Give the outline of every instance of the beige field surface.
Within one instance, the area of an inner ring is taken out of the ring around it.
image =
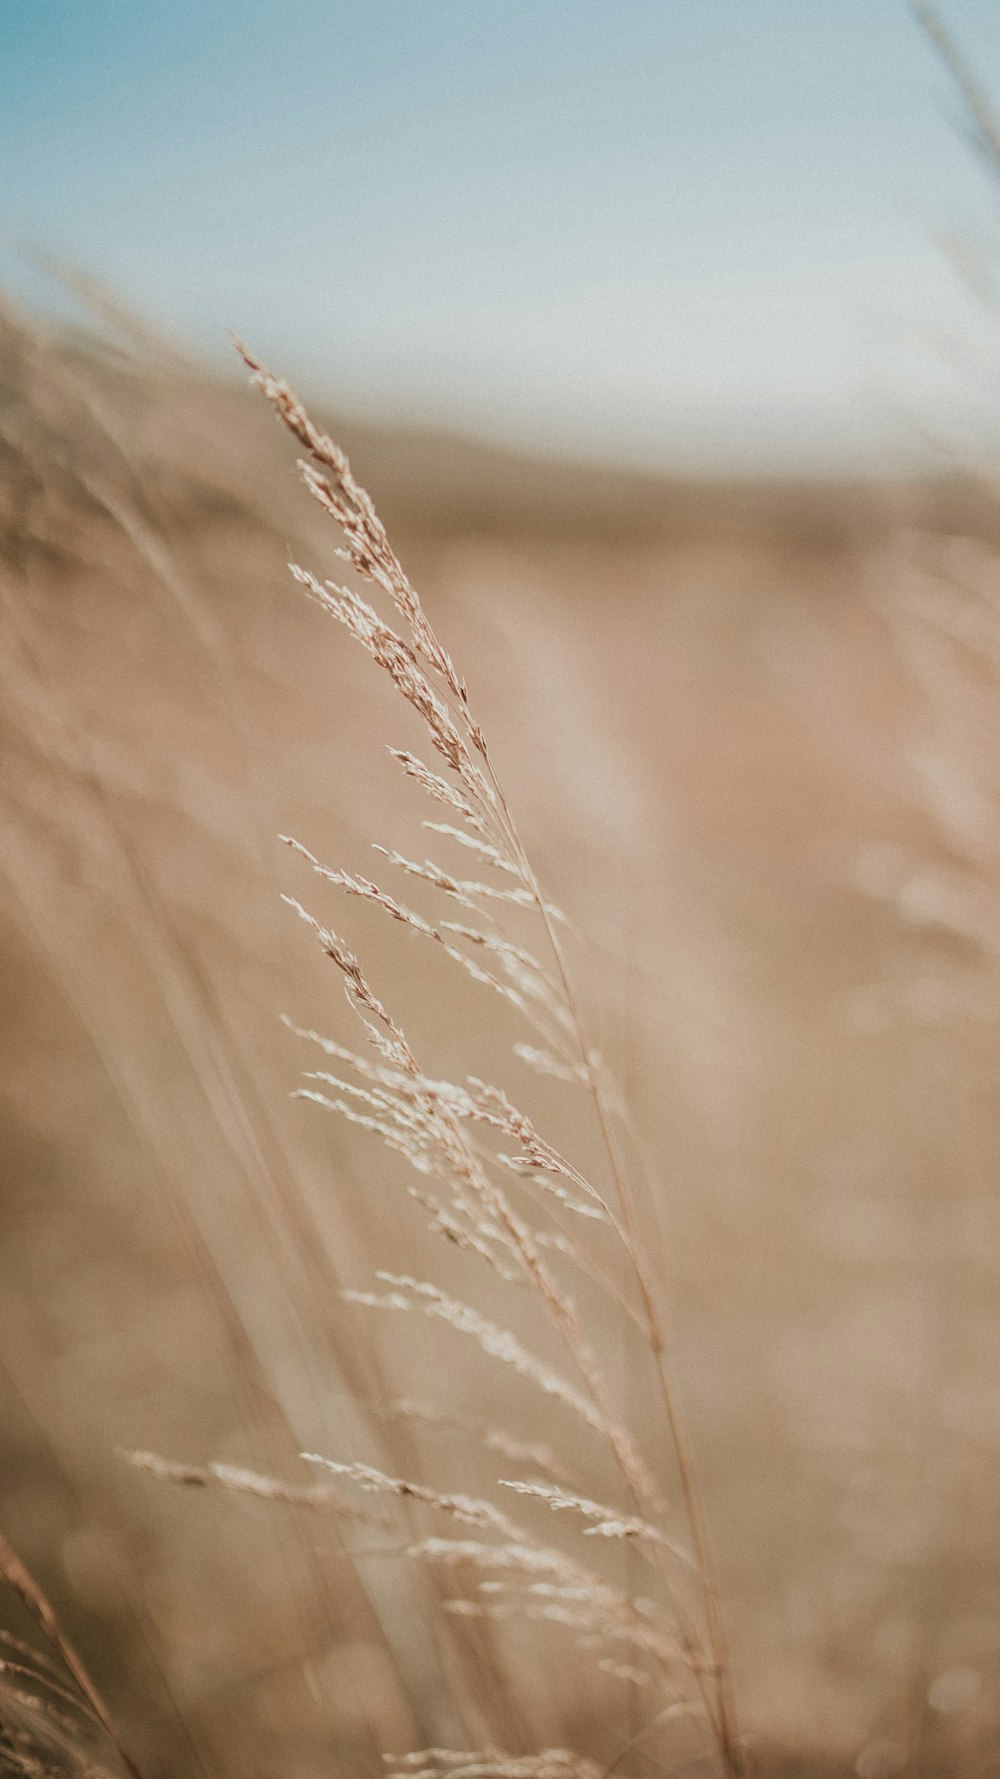
[[[348,1016],[336,974],[278,894],[293,894],[344,934],[435,1070],[495,1078],[597,1171],[598,1142],[558,1081],[538,1079],[511,1055],[506,1015],[373,908],[343,904],[277,838],[292,833],[324,861],[386,881],[370,842],[445,857],[385,745],[419,743],[370,663],[289,578],[288,556],[336,577],[335,534],[296,481],[293,450],[258,396],[136,344],[55,344],[10,318],[0,368],[3,799],[0,1265],[0,1525],[58,1603],[134,1746],[153,1773],[311,1775],[378,1771],[377,1753],[481,1734],[500,1715],[525,1747],[572,1743],[607,1761],[645,1714],[637,1684],[587,1668],[572,1638],[550,1624],[441,1624],[429,1610],[444,1581],[356,1551],[379,1542],[378,1528],[215,1488],[179,1490],[123,1461],[135,1448],[198,1467],[218,1460],[311,1486],[304,1449],[481,1494],[497,1467],[470,1429],[398,1418],[389,1405],[412,1397],[555,1446],[575,1487],[603,1500],[608,1466],[560,1411],[448,1330],[342,1302],[383,1267],[469,1293],[469,1257],[433,1242],[385,1150],[291,1091],[314,1060],[280,1017],[343,1040]],[[997,1191],[996,585],[988,505],[965,494],[764,485],[714,488],[524,459],[459,440],[336,428],[473,693],[541,879],[572,920],[571,946],[601,1049],[615,1065],[648,1170],[643,1221],[716,1546],[742,1712],[766,1771],[989,1772],[999,1743],[1000,1198]],[[601,1358],[656,1460],[661,1437],[620,1330],[592,1309]],[[487,1278],[476,1300],[487,1315],[524,1319],[500,1279]],[[602,1553],[607,1573],[636,1586],[631,1546]],[[634,1773],[667,1770],[639,1753]]]

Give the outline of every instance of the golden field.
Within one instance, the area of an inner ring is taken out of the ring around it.
[[[371,841],[424,858],[423,809],[386,749],[420,741],[414,715],[288,575],[288,557],[339,579],[335,529],[295,478],[295,450],[257,392],[184,361],[113,313],[96,332],[54,334],[9,313],[0,344],[3,581],[3,1185],[0,1197],[0,1526],[56,1604],[144,1771],[163,1774],[374,1774],[385,1750],[580,1747],[598,1772],[707,1771],[699,1741],[673,1722],[614,1764],[650,1715],[641,1674],[594,1667],[572,1627],[441,1615],[450,1577],[397,1561],[375,1497],[372,1523],[141,1473],[122,1453],[247,1467],[300,1488],[317,1482],[303,1450],[481,1496],[498,1474],[482,1422],[556,1449],[569,1486],[603,1502],[616,1487],[607,1459],[556,1405],[446,1328],[369,1312],[340,1293],[370,1290],[376,1269],[437,1280],[530,1337],[548,1364],[559,1346],[503,1281],[431,1238],[394,1159],[362,1131],[290,1095],[313,1060],[280,1016],[343,1041],[348,1019],[337,979],[279,893],[342,931],[436,1074],[497,1080],[595,1177],[602,1166],[597,1133],[566,1091],[511,1057],[512,1019],[375,907],[343,902],[277,839],[290,833],[326,862],[395,886]],[[998,948],[996,523],[987,492],[961,482],[933,487],[694,483],[528,458],[441,435],[392,433],[331,421],[470,688],[540,879],[570,917],[570,947],[595,1036],[628,1101],[644,1251],[665,1320],[719,1569],[740,1718],[760,1773],[988,1773],[1000,1747],[1000,1540],[994,1511],[1000,1432],[995,1053]],[[593,1346],[658,1475],[671,1474],[666,1441],[629,1336],[583,1284]],[[605,1539],[602,1576],[633,1592],[641,1553]],[[448,1425],[393,1411],[399,1399],[436,1403]],[[53,1729],[50,1771],[81,1765]],[[8,1632],[26,1636],[28,1620],[12,1596]]]

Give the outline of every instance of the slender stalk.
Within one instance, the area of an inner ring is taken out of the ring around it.
[[[711,1715],[723,1762],[734,1775],[742,1774],[745,1764],[735,1739],[726,1632],[714,1560],[693,1455],[667,1359],[666,1340],[641,1251],[641,1235],[637,1213],[600,1076],[595,1065],[580,1005],[556,926],[515,825],[492,761],[485,753],[487,771],[503,817],[507,835],[543,923],[577,1041],[585,1081],[594,1105],[627,1235],[627,1248],[641,1293],[648,1339],[655,1361],[658,1383],[673,1446],[704,1599],[715,1690],[715,1710]]]
[[[452,778],[445,780],[408,754],[396,756],[433,797],[457,810],[473,846],[515,873],[522,887],[518,897],[540,914],[555,967],[559,1022],[566,1030],[555,1049],[574,1064],[592,1101],[609,1165],[618,1214],[596,1193],[627,1253],[641,1298],[643,1332],[652,1353],[691,1536],[702,1595],[703,1625],[697,1631],[676,1591],[661,1549],[656,1553],[688,1662],[694,1671],[723,1769],[733,1779],[744,1774],[743,1752],[735,1733],[724,1622],[705,1515],[690,1447],[667,1359],[666,1342],[642,1248],[641,1227],[604,1086],[554,920],[517,831],[481,729],[472,714],[465,683],[426,617],[416,590],[396,556],[368,493],[357,483],[344,452],[316,428],[291,388],[277,381],[251,354],[238,347],[253,377],[322,473],[305,463],[302,472],[312,494],[341,527],[344,555],[361,578],[388,596],[405,625],[402,635],[350,586],[321,583],[305,569],[292,568],[297,579],[366,649],[423,721],[433,748]],[[433,1164],[434,1145],[439,1142],[446,1167],[455,1165],[460,1207],[468,1195],[485,1208],[487,1220],[469,1243],[493,1263],[490,1226],[535,1288],[577,1367],[630,1491],[652,1519],[663,1514],[657,1491],[626,1429],[617,1424],[604,1380],[572,1304],[545,1262],[537,1243],[460,1130],[463,1118],[480,1116],[511,1131],[530,1157],[594,1190],[537,1138],[528,1121],[495,1090],[486,1088],[479,1109],[457,1110],[422,1076],[403,1033],[369,986],[357,960],[340,939],[299,908],[344,976],[347,991],[377,1045],[396,1067],[413,1078],[427,1152],[402,1101],[395,1104],[391,1074],[384,1073],[371,1124],[396,1148],[400,1130],[420,1172]],[[342,888],[381,905],[396,920],[440,940],[440,934],[369,880],[327,869],[306,853],[312,865]],[[435,864],[420,865],[391,854],[395,862],[461,900],[495,893],[475,884],[461,884]],[[398,1120],[396,1132],[381,1119],[381,1104]],[[501,990],[532,1018],[524,996]],[[507,1106],[508,1117],[491,1116],[490,1106]],[[508,945],[507,954],[524,961],[524,955]],[[372,1072],[353,1058],[363,1078]]]
[[[141,1770],[129,1753],[111,1714],[80,1656],[62,1628],[57,1615],[46,1596],[4,1535],[0,1532],[0,1577],[18,1594],[56,1652],[86,1704],[107,1735],[132,1779],[144,1779]]]

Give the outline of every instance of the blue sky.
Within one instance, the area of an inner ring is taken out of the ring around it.
[[[228,325],[318,395],[389,420],[431,420],[550,448],[704,469],[836,467],[907,455],[957,396],[928,336],[964,326],[962,298],[936,237],[946,227],[990,228],[991,195],[958,131],[959,102],[901,0],[333,0],[0,0],[1,244],[31,243],[98,275],[200,353],[219,356]],[[1000,4],[995,0],[941,0],[941,10],[990,84],[1000,93]],[[2,269],[22,296],[40,289],[9,251]]]

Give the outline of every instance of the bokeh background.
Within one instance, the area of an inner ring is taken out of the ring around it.
[[[393,426],[415,420],[560,452],[710,473],[884,468],[887,457],[919,454],[916,427],[941,423],[920,401],[935,372],[932,337],[954,325],[954,286],[936,237],[943,231],[988,226],[989,206],[970,169],[962,107],[904,0],[770,0],[702,6],[695,0],[624,0],[611,18],[597,0],[360,2],[238,0],[130,7],[121,0],[6,0],[3,13],[4,174],[0,226],[10,284],[41,302],[48,292],[16,263],[16,248],[33,248],[99,276],[149,318],[219,365],[232,326],[315,395]],[[945,17],[986,80],[1000,52],[1000,27],[991,0],[950,0]]]
[[[123,1448],[300,1476],[300,1449],[370,1456],[376,1439],[445,1486],[486,1487],[485,1459],[458,1432],[387,1424],[386,1403],[440,1386],[458,1414],[506,1413],[532,1438],[548,1430],[537,1406],[454,1348],[360,1321],[338,1298],[384,1263],[420,1274],[438,1262],[377,1153],[290,1095],[303,1059],[280,1014],[326,1031],[341,1023],[340,995],[278,896],[304,883],[275,836],[291,830],[329,861],[369,871],[371,840],[420,848],[419,817],[382,745],[409,742],[373,674],[288,579],[289,554],[333,574],[335,537],[297,483],[289,441],[228,362],[227,325],[301,386],[345,445],[473,689],[544,879],[572,912],[587,995],[651,1158],[654,1250],[722,1568],[744,1713],[773,1772],[989,1773],[1000,1745],[997,1478],[1000,1443],[996,1047],[998,947],[995,205],[990,158],[958,86],[909,10],[891,3],[448,4],[150,6],[7,1],[1,14],[6,282],[0,353],[3,800],[0,1523],[49,1590],[152,1772],[310,1775],[379,1771],[377,1751],[431,1738],[451,1712],[421,1584],[349,1558],[354,1529],[217,1492],[176,1492],[124,1464]],[[342,922],[445,1069],[510,1072],[506,1032],[361,912]],[[535,1740],[624,1739],[635,1702],[532,1639],[478,1656],[512,1671]],[[1000,22],[988,0],[954,0],[945,14],[989,91]]]

